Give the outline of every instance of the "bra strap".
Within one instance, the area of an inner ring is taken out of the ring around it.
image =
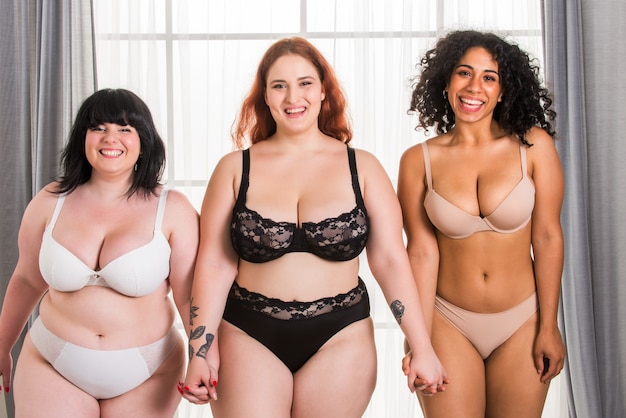
[[[54,211],[50,220],[49,225],[50,229],[52,229],[56,223],[58,217],[66,197],[66,194],[60,194],[58,198]]]
[[[166,201],[168,192],[168,187],[163,187],[160,194],[156,217],[155,222],[155,231],[160,231],[161,229],[164,216],[165,206]]]
[[[347,145],[349,163],[352,180],[352,184],[353,190],[355,194],[357,205],[363,207],[364,203],[362,195],[358,178],[358,174],[356,165],[355,150]]]
[[[250,158],[250,153],[249,148],[242,150],[242,176],[238,195],[236,203],[236,206],[241,206],[245,204],[246,196],[249,185]]]
[[[430,158],[428,148],[426,142],[422,142],[421,145],[423,150],[423,154],[425,170],[427,182],[428,189],[431,190],[432,188],[432,176],[431,171]]]
[[[520,148],[521,162],[523,178],[527,178],[527,162],[526,147],[524,144],[520,144]]]

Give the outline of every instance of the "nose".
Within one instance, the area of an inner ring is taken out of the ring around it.
[[[105,124],[105,129],[103,135],[103,140],[107,142],[118,142],[118,133],[114,126],[106,126]]]
[[[290,88],[288,88],[286,94],[286,100],[288,103],[292,103],[295,102],[298,96],[298,91],[297,93],[296,89]]]
[[[472,92],[479,92],[482,88],[481,81],[479,77],[472,77],[468,85],[468,90]]]

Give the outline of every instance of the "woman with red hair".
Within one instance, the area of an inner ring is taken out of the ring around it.
[[[301,38],[280,39],[266,51],[232,133],[239,150],[224,156],[218,164],[207,187],[201,214],[201,240],[192,293],[188,376],[178,389],[191,403],[210,403],[215,417],[361,417],[370,400],[376,381],[376,355],[367,289],[359,276],[359,254],[366,248],[369,265],[405,335],[416,353],[406,370],[410,389],[432,394],[443,389],[446,373],[432,350],[402,238],[401,210],[393,187],[380,163],[370,153],[347,146],[353,137],[346,113],[346,101],[331,67],[314,45]]]

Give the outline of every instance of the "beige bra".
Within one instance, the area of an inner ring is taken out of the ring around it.
[[[531,219],[535,197],[535,188],[527,173],[526,150],[524,145],[520,145],[522,176],[521,180],[491,214],[484,216],[478,216],[470,214],[456,206],[437,193],[433,188],[430,160],[427,143],[422,143],[427,183],[428,187],[424,201],[424,206],[431,223],[443,234],[452,239],[460,239],[468,237],[474,233],[482,231],[494,231],[500,233],[513,233],[525,227]]]

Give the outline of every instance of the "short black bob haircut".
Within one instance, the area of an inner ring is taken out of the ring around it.
[[[145,102],[132,92],[124,89],[103,89],[96,92],[84,101],[78,111],[67,143],[62,153],[61,162],[61,173],[58,178],[59,186],[55,193],[70,193],[80,185],[85,183],[91,178],[92,167],[86,157],[85,148],[85,138],[88,130],[104,123],[112,123],[135,128],[139,136],[141,152],[131,184],[126,193],[127,198],[138,192],[145,197],[150,194],[156,194],[156,189],[161,183],[161,179],[165,166],[165,145],[156,128],[150,111]]]

